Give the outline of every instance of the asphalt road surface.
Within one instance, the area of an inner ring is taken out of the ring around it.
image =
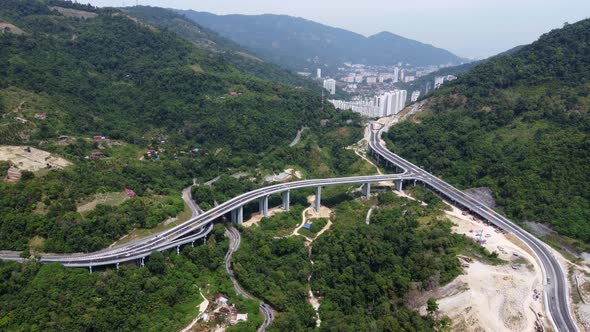
[[[371,134],[369,142],[369,149],[387,161],[403,169],[406,174],[412,174],[416,180],[423,183],[426,187],[439,193],[447,198],[454,204],[468,209],[493,224],[507,231],[512,233],[520,239],[533,251],[540,263],[545,277],[545,299],[552,323],[557,331],[578,331],[575,321],[571,313],[571,309],[569,305],[569,291],[567,277],[552,251],[547,245],[506,218],[490,208],[486,207],[484,203],[470,196],[386,149],[381,137],[383,126],[377,123],[370,123]]]
[[[229,238],[230,242],[228,251],[225,257],[225,268],[233,284],[236,293],[248,299],[255,300],[257,299],[255,298],[243,290],[236,279],[233,271],[231,267],[231,259],[233,254],[239,247],[241,240],[241,235],[239,231],[233,227],[229,227],[225,233]],[[261,301],[260,300],[259,309],[263,313],[264,319],[263,324],[259,327],[258,331],[261,332],[265,331],[272,322],[273,321],[275,312],[270,306]]]

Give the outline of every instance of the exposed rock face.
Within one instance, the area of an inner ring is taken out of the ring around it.
[[[488,207],[492,208],[496,206],[496,203],[491,189],[487,187],[480,187],[478,188],[472,188],[464,190],[465,193],[481,201]]]

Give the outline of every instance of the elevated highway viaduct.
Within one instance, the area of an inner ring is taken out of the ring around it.
[[[571,313],[566,275],[550,248],[545,244],[503,216],[479,201],[386,149],[381,137],[384,127],[377,123],[370,123],[369,153],[388,166],[394,166],[402,170],[399,174],[393,174],[306,180],[273,185],[248,192],[233,198],[171,229],[122,245],[91,253],[69,254],[64,255],[46,254],[40,257],[41,262],[57,262],[69,267],[86,267],[90,269],[97,266],[113,265],[136,260],[143,266],[144,259],[153,252],[174,249],[179,250],[180,246],[205,238],[212,230],[214,221],[229,213],[233,222],[239,224],[243,223],[243,209],[246,204],[258,200],[260,213],[268,216],[268,197],[279,193],[283,200],[283,209],[288,210],[290,203],[290,191],[302,188],[315,188],[316,194],[315,209],[319,211],[322,187],[333,185],[354,184],[363,185],[365,195],[369,195],[371,183],[387,181],[394,181],[399,191],[406,182],[420,184],[436,192],[447,199],[453,204],[470,211],[498,227],[515,235],[529,247],[539,261],[546,279],[545,292],[545,301],[554,329],[560,331],[578,331]],[[17,252],[0,252],[0,259],[20,261],[24,260]]]

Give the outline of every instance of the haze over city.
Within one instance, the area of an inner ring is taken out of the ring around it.
[[[590,12],[590,1],[578,0],[549,1],[523,0],[518,1],[504,0],[489,0],[473,1],[469,0],[441,1],[436,0],[400,1],[374,0],[363,1],[361,6],[357,1],[341,1],[335,0],[315,1],[311,0],[293,1],[256,0],[250,1],[220,0],[190,1],[170,0],[140,0],[138,4],[143,5],[212,12],[218,14],[262,14],[267,13],[297,16],[325,24],[350,30],[367,36],[383,31],[387,31],[447,49],[463,57],[480,59],[502,52],[515,46],[530,43],[537,39],[542,33],[562,26],[564,22],[574,22],[586,18]],[[98,6],[127,6],[136,4],[136,0],[92,0],[83,2]]]

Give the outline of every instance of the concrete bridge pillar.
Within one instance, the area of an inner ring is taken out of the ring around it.
[[[362,187],[362,193],[365,198],[368,199],[370,198],[371,192],[370,194],[371,188],[371,183],[367,182]]]
[[[191,247],[194,248],[194,242],[196,241],[192,241],[191,243]]]
[[[231,222],[235,224],[243,224],[243,206],[240,206],[231,211]]]
[[[178,255],[180,254],[180,246],[177,246],[176,249],[177,256]]]
[[[288,212],[290,208],[290,190],[289,190],[282,192],[282,203],[284,211],[286,211]]]
[[[316,188],[315,203],[315,208],[316,212],[320,213],[321,201],[321,186],[319,186]]]
[[[265,217],[269,216],[268,215],[268,196],[264,196],[260,198],[259,205],[259,210],[261,214]]]
[[[93,268],[91,264],[89,267],[89,273],[92,274],[93,270]]]
[[[241,206],[238,208],[237,215],[237,224],[241,225],[242,223],[243,225],[243,206]]]
[[[395,180],[395,186],[396,190],[401,191],[403,190],[403,180]]]
[[[142,269],[145,265],[145,257],[142,257],[140,260],[140,266]]]
[[[116,270],[119,271],[119,264],[117,261],[116,266]]]

